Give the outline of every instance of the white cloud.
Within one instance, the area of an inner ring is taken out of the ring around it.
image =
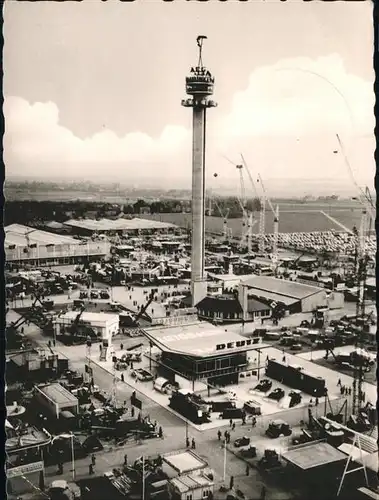
[[[346,138],[347,149],[353,164],[359,161],[361,174],[370,175],[374,168],[373,157],[375,142],[372,137],[374,126],[373,106],[374,102],[373,84],[347,73],[339,56],[333,55],[315,60],[303,58],[282,61],[274,65],[257,69],[251,75],[246,89],[235,94],[229,114],[223,114],[222,106],[212,111],[209,128],[208,153],[209,173],[221,172],[219,183],[226,177],[237,178],[233,168],[221,159],[222,151],[235,158],[241,150],[267,178],[300,176],[304,178],[348,176],[345,164],[333,158],[332,151],[336,147],[335,132]],[[20,97],[7,97],[5,101],[6,134],[4,140],[4,157],[9,174],[42,175],[48,172],[52,175],[95,176],[101,165],[109,177],[122,175],[125,179],[134,170],[134,178],[140,176],[146,178],[153,173],[157,177],[156,165],[160,165],[158,178],[170,174],[171,179],[190,179],[191,131],[179,126],[167,125],[158,137],[151,137],[141,131],[136,131],[120,137],[110,130],[103,130],[85,139],[80,139],[59,123],[59,108],[52,102],[30,104]]]

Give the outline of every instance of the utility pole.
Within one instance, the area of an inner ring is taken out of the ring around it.
[[[145,459],[143,454],[142,459],[142,500],[145,500]]]

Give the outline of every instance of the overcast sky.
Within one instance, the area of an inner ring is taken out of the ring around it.
[[[372,5],[368,2],[256,2],[201,3],[178,0],[172,3],[137,1],[130,4],[116,1],[85,0],[81,3],[30,2],[7,2],[4,13],[4,81],[6,132],[4,143],[8,176],[36,176],[118,180],[125,183],[160,185],[164,187],[189,187],[191,171],[191,111],[181,106],[186,75],[197,59],[196,36],[201,33],[209,37],[204,43],[204,62],[216,77],[215,98],[220,105],[208,113],[207,170],[214,189],[237,182],[236,170],[222,155],[236,162],[243,153],[254,175],[258,170],[266,181],[287,178],[290,186],[298,178],[345,184],[352,183],[342,155],[333,153],[337,148],[335,133],[339,133],[344,143],[354,174],[360,183],[371,183],[374,175],[374,138],[372,46]]]

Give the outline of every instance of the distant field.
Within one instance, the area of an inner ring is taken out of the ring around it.
[[[358,228],[360,223],[361,213],[358,203],[350,200],[324,201],[317,200],[303,202],[291,200],[278,199],[273,201],[273,205],[279,203],[280,213],[279,233],[338,230],[342,228],[330,220],[320,212],[323,211],[339,221],[343,225],[351,229],[355,224]],[[124,196],[98,192],[94,193],[79,191],[49,191],[27,192],[6,187],[5,192],[6,200],[63,201],[81,200],[86,201],[116,203],[122,204],[127,201]],[[191,214],[171,213],[166,214],[142,215],[146,218],[174,223],[187,229],[191,224]],[[212,232],[222,233],[223,220],[219,217],[206,217],[206,230]],[[241,219],[230,219],[227,224],[232,230],[233,235],[238,237],[241,233]],[[266,209],[266,233],[273,233],[273,216],[269,209]],[[260,225],[257,221],[253,228],[253,233],[257,233]],[[258,213],[255,218],[258,219]]]
[[[340,231],[341,227],[331,221],[319,211],[303,210],[299,209],[295,211],[281,212],[279,226],[279,232],[283,233],[298,232],[322,231],[335,230]],[[330,211],[323,207],[324,211],[339,221],[351,230],[354,225],[359,225],[361,214],[360,210],[345,210],[341,211],[340,209]],[[191,214],[172,213],[166,214],[142,215],[145,218],[173,223],[186,228],[191,226]],[[210,232],[217,232],[221,233],[223,228],[223,220],[218,217],[206,217],[206,230]],[[233,236],[241,236],[242,219],[230,219],[227,224],[232,230]],[[272,213],[266,212],[266,233],[273,233],[273,217]],[[259,224],[257,221],[253,228],[253,233],[257,234],[259,230]],[[255,217],[258,218],[258,213]]]
[[[26,200],[37,201],[71,201],[76,200],[111,203],[119,203],[121,204],[126,202],[126,196],[113,195],[98,193],[93,193],[81,191],[42,191],[34,192],[18,191],[13,189],[5,188],[5,199],[11,201],[22,201]]]

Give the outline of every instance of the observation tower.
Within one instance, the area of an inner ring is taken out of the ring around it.
[[[182,106],[192,108],[193,116],[192,168],[192,238],[191,261],[191,282],[192,306],[196,305],[207,295],[207,285],[204,274],[205,242],[205,164],[206,142],[206,112],[208,108],[216,107],[217,103],[208,98],[214,94],[214,78],[208,69],[203,65],[202,56],[202,45],[207,36],[197,36],[197,43],[199,50],[199,56],[197,66],[191,68],[190,75],[186,77],[186,95],[192,96],[181,101]]]

